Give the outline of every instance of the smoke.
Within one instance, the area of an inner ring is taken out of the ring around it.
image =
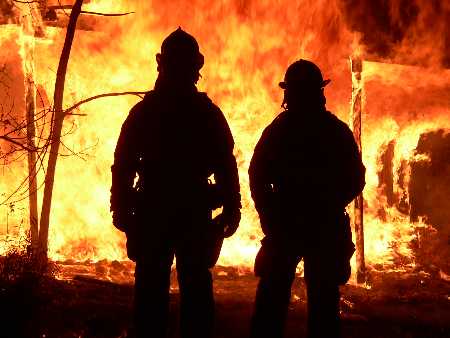
[[[450,35],[448,27],[450,20],[450,2],[437,0],[394,0],[390,1],[382,0],[339,0],[339,5],[346,22],[350,30],[361,33],[361,42],[365,45],[367,53],[379,58],[392,60],[393,62],[429,66],[439,66],[450,67]]]

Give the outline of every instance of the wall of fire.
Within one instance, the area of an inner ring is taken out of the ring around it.
[[[258,5],[245,1],[225,2],[208,9],[203,1],[195,1],[191,7],[196,20],[184,18],[180,3],[152,4],[151,10],[141,2],[134,6],[136,13],[134,19],[81,18],[69,66],[65,100],[66,106],[97,93],[150,89],[156,76],[154,57],[164,36],[181,23],[197,36],[206,57],[206,64],[200,85],[223,109],[235,134],[245,206],[243,223],[237,237],[226,243],[221,264],[250,266],[260,237],[257,218],[248,194],[246,171],[253,147],[265,125],[280,111],[281,92],[275,87],[288,64],[299,57],[311,58],[321,65],[327,77],[333,80],[327,91],[328,108],[348,122],[352,84],[348,57],[357,50],[364,50],[363,78],[364,98],[362,139],[364,160],[368,168],[365,195],[365,237],[367,261],[374,269],[407,267],[450,273],[450,211],[448,207],[450,192],[450,74],[446,49],[437,43],[431,58],[425,59],[422,51],[417,59],[400,50],[399,42],[410,39],[407,28],[420,23],[422,8],[409,10],[410,14],[400,14],[398,19],[385,22],[376,16],[361,27],[362,18],[369,2],[338,1],[330,8],[320,1],[297,1],[295,10],[299,13],[300,3],[309,8],[296,24],[290,24],[289,10],[280,6]],[[87,115],[69,117],[65,124],[64,147],[58,164],[51,224],[50,248],[53,259],[125,259],[123,235],[113,229],[109,212],[110,165],[115,144],[121,124],[136,98],[123,97],[96,101],[81,108],[78,112]],[[3,8],[0,32],[0,97],[2,118],[0,135],[10,128],[4,118],[6,113],[20,120],[25,113],[24,60],[24,33],[21,25],[7,18]],[[56,69],[64,35],[64,11],[56,9],[48,15],[45,34],[34,38],[34,78],[38,92],[36,110],[50,107]],[[11,241],[28,228],[28,211],[25,188],[0,207],[0,235],[4,241]],[[18,154],[13,163],[3,162],[0,173],[0,199],[5,200],[27,176],[26,155]],[[98,1],[91,6],[108,11],[122,11],[132,6],[124,0],[113,8]],[[10,143],[0,140],[1,151],[7,151]],[[218,12],[222,18],[211,26]],[[382,10],[372,1],[373,11]],[[368,32],[378,27],[385,27],[372,34]],[[333,25],[320,26],[328,19]],[[423,46],[421,39],[416,46]],[[336,34],[342,35],[336,42]]]

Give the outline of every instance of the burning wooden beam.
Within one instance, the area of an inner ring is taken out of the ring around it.
[[[362,59],[358,57],[356,58],[351,58],[352,86],[352,95],[350,119],[350,124],[354,134],[355,139],[361,154],[362,151],[361,138],[361,127],[362,105],[362,83],[361,78],[362,68]],[[363,211],[363,197],[362,193],[354,200],[354,216],[353,220],[354,224],[356,243],[356,266],[357,268],[356,275],[358,283],[365,283],[365,268],[364,245]]]
[[[39,241],[38,219],[37,184],[37,172],[36,168],[37,162],[36,146],[35,141],[36,136],[35,121],[35,98],[36,92],[34,78],[34,60],[35,38],[44,36],[45,32],[45,27],[41,15],[40,7],[43,1],[30,2],[16,3],[15,7],[16,11],[12,11],[9,20],[14,23],[20,24],[22,28],[22,38],[21,40],[23,49],[22,62],[24,78],[25,98],[26,135],[27,139],[26,147],[22,147],[27,151],[28,169],[28,189],[29,211],[30,229],[31,243],[34,251],[37,249]]]

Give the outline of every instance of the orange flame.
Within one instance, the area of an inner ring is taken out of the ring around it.
[[[320,65],[326,77],[333,80],[327,88],[328,108],[346,122],[349,114],[351,93],[351,75],[347,60],[350,55],[363,57],[367,52],[360,32],[351,31],[338,1],[313,0],[275,2],[215,1],[167,2],[99,1],[84,6],[86,10],[109,13],[135,11],[132,15],[116,18],[83,18],[78,27],[96,28],[92,31],[79,30],[75,38],[67,78],[65,101],[66,106],[99,93],[150,89],[156,77],[155,56],[164,37],[180,25],[197,38],[206,60],[199,86],[221,107],[227,118],[235,138],[243,200],[243,215],[240,228],[235,236],[225,241],[219,264],[239,266],[244,269],[252,267],[262,234],[249,192],[247,171],[254,147],[263,129],[280,111],[282,94],[277,85],[289,63],[300,58],[312,59]],[[426,68],[364,61],[363,79],[365,94],[363,114],[363,155],[367,170],[367,185],[364,192],[366,260],[375,268],[403,268],[414,265],[413,253],[409,244],[415,236],[415,228],[428,226],[423,222],[411,224],[408,215],[388,204],[379,183],[380,152],[393,139],[396,143],[393,162],[394,183],[399,181],[398,175],[408,176],[408,162],[419,160],[413,153],[420,135],[427,131],[450,126],[448,93],[442,97],[450,82],[450,71],[439,69],[440,56],[436,53]],[[50,228],[50,257],[54,259],[96,260],[106,258],[113,260],[126,260],[123,235],[112,227],[109,206],[110,168],[120,127],[132,105],[138,100],[134,97],[116,97],[94,101],[79,108],[87,117],[69,117],[65,124],[64,144],[76,152],[87,153],[85,161],[76,156],[61,157],[58,163]],[[35,80],[51,98],[53,90],[55,71],[65,32],[59,28],[47,27],[45,40],[36,40],[35,63]],[[24,163],[7,167],[3,175],[11,185],[0,184],[2,194],[11,191],[13,183],[24,177]],[[396,46],[393,60],[407,60],[414,35],[410,29],[404,45]],[[24,37],[15,29],[0,26],[0,42],[16,37],[19,49]],[[27,219],[26,206],[22,201],[23,213],[14,213],[16,226]],[[408,197],[407,184],[395,184],[395,194]],[[1,224],[5,224],[6,209],[0,209]],[[420,51],[421,55],[432,52],[427,49]]]

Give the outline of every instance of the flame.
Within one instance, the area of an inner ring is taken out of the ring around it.
[[[113,18],[83,17],[83,26],[94,30],[77,30],[69,65],[64,101],[67,106],[95,94],[150,89],[157,78],[155,56],[164,37],[180,25],[196,37],[206,60],[199,86],[220,106],[228,120],[234,136],[242,190],[243,214],[240,228],[235,236],[225,241],[219,264],[237,266],[245,270],[251,268],[262,234],[249,192],[247,171],[254,147],[263,130],[281,110],[282,91],[276,86],[290,62],[300,58],[311,59],[320,65],[326,78],[333,80],[327,88],[328,108],[343,120],[348,121],[351,93],[351,75],[348,60],[349,56],[364,57],[367,53],[362,33],[350,29],[339,1],[311,0],[278,2],[264,1],[196,1],[186,2],[103,1],[97,0],[83,6],[86,10],[105,13],[136,12],[128,16]],[[441,55],[435,57],[425,67],[400,65],[364,61],[363,66],[364,100],[362,141],[363,157],[367,170],[367,184],[364,191],[366,260],[374,269],[403,269],[414,266],[414,254],[410,244],[418,227],[429,227],[424,220],[412,225],[407,213],[388,203],[381,187],[378,174],[383,166],[379,155],[391,141],[395,141],[393,164],[394,193],[408,205],[409,162],[420,160],[414,152],[420,136],[425,132],[450,127],[448,93],[443,95],[450,82],[450,71],[440,68]],[[124,96],[97,100],[80,107],[77,112],[87,115],[67,117],[63,143],[80,156],[59,157],[56,175],[50,229],[50,257],[55,260],[97,260],[101,259],[126,260],[125,236],[113,228],[109,207],[110,168],[119,131],[128,112],[139,98]],[[52,97],[57,64],[65,33],[61,28],[47,27],[45,39],[35,39],[35,79],[44,96],[41,106],[49,106],[46,97]],[[9,165],[2,174],[1,192],[4,196],[25,176],[26,166],[25,162]],[[17,202],[23,210],[13,212],[0,209],[1,224],[6,224],[5,214],[15,216],[7,221],[21,229],[26,228],[27,216],[26,202]],[[26,37],[16,28],[0,26],[0,42],[8,41],[19,48]],[[404,44],[396,46],[394,60],[407,60],[413,35],[409,30]],[[18,88],[14,95],[23,109],[23,99]],[[10,64],[22,58],[18,55],[7,59]],[[422,56],[431,51],[420,50]],[[44,180],[40,173],[39,182]]]

